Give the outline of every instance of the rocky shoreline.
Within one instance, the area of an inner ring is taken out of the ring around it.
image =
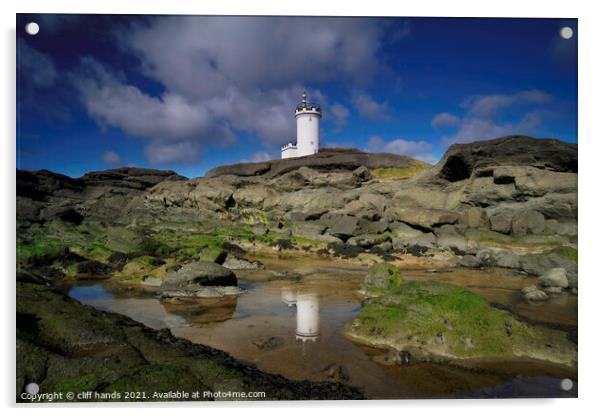
[[[17,392],[23,392],[26,384],[34,382],[40,386],[40,393],[96,391],[100,394],[106,393],[109,401],[126,401],[125,392],[146,392],[145,400],[161,400],[152,395],[171,391],[200,392],[265,392],[265,397],[248,398],[258,400],[363,399],[362,392],[350,386],[338,383],[294,381],[260,371],[252,365],[241,363],[222,351],[174,337],[169,330],[154,330],[121,315],[96,310],[61,294],[42,282],[32,283],[32,279],[22,275],[17,282]],[[215,400],[206,394],[197,400]],[[17,400],[22,401],[18,394]]]
[[[20,271],[19,291],[29,295],[54,297],[44,284],[77,279],[111,279],[125,286],[147,288],[167,302],[184,302],[199,299],[242,295],[236,275],[243,270],[259,270],[264,266],[252,258],[266,253],[284,262],[316,257],[368,267],[386,262],[401,269],[418,268],[439,270],[460,267],[486,270],[495,267],[539,278],[537,285],[523,288],[521,297],[537,306],[561,296],[577,296],[577,145],[557,141],[514,136],[495,140],[452,146],[435,166],[397,155],[364,153],[356,150],[327,150],[314,156],[255,164],[224,166],[208,172],[204,177],[187,179],[169,171],[129,168],[90,173],[76,179],[46,171],[17,171],[17,265]],[[407,283],[390,292],[388,287],[368,302],[348,336],[372,345],[384,344],[415,356],[455,358],[482,356],[529,356],[573,366],[577,359],[573,343],[565,344],[559,332],[537,329],[483,303],[468,291],[457,294],[453,288],[433,285],[419,288]],[[441,330],[413,346],[367,329],[374,327],[361,320],[364,313],[380,315],[391,312],[383,301],[422,304],[415,291],[445,293],[472,302],[494,321],[507,323],[486,334],[505,346],[502,352],[485,349],[475,335],[463,337],[462,344],[436,341],[439,332],[444,340],[456,337]],[[40,347],[23,338],[23,361],[35,356]],[[519,339],[513,349],[508,343],[507,327]],[[26,297],[18,297],[18,309],[25,312]],[[57,327],[67,332],[67,321],[55,320]],[[538,348],[522,348],[530,338]],[[541,346],[555,345],[552,353]],[[77,309],[66,298],[67,308]]]

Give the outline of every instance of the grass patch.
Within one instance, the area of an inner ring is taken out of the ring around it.
[[[408,167],[399,167],[377,168],[371,171],[373,177],[380,179],[402,179],[409,178],[433,166],[425,162],[419,161],[415,161],[415,165]]]

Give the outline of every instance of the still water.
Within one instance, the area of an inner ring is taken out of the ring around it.
[[[299,264],[286,263],[287,272],[302,275],[299,279],[274,279],[274,272],[284,272],[284,262],[273,259],[261,259],[267,266],[266,270],[237,273],[240,284],[247,292],[237,297],[201,300],[189,303],[170,303],[160,301],[153,292],[142,289],[125,288],[109,281],[81,282],[69,289],[69,296],[100,309],[124,314],[153,328],[169,328],[174,335],[227,351],[238,359],[255,364],[264,371],[280,374],[290,379],[337,380],[362,388],[370,398],[483,397],[545,397],[576,396],[577,386],[568,392],[561,389],[561,381],[566,378],[576,380],[576,372],[567,368],[530,360],[477,363],[479,370],[469,370],[450,366],[418,362],[400,366],[383,364],[385,352],[353,343],[340,334],[344,326],[359,311],[361,299],[355,291],[366,270],[323,261]],[[528,319],[569,328],[576,328],[576,296],[568,296],[546,305],[534,306],[524,303],[519,296],[520,288],[532,283],[532,279],[501,271],[454,270],[447,272],[405,271],[404,276],[410,280],[433,279],[466,286],[494,302]]]

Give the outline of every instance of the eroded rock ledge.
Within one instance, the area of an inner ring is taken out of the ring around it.
[[[151,401],[153,392],[184,391],[209,391],[266,392],[265,400],[362,399],[364,394],[353,387],[338,383],[295,381],[263,372],[251,365],[241,363],[222,351],[174,337],[169,330],[153,330],[122,315],[99,311],[56,292],[46,284],[17,281],[17,392],[21,393],[27,383],[34,382],[40,385],[40,393],[94,391],[107,393],[133,391],[144,392]]]

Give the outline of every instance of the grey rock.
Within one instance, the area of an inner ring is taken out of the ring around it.
[[[373,220],[360,219],[358,222],[358,227],[357,232],[360,234],[378,234],[386,232],[389,229],[390,225],[389,223],[383,220],[371,221]]]
[[[467,227],[472,228],[482,228],[489,229],[489,219],[485,210],[481,208],[477,207],[471,207],[462,212],[460,217],[459,222]]]
[[[345,238],[354,235],[358,226],[358,219],[352,216],[340,214],[326,214],[319,220],[328,227],[328,233],[336,237]]]
[[[487,249],[482,249],[477,252],[477,256],[483,266],[490,267],[497,267],[513,269],[520,269],[520,256],[516,253],[511,251],[493,248],[489,248]]]
[[[353,171],[353,175],[357,177],[362,182],[371,180],[372,179],[372,175],[370,171],[367,167],[363,166],[361,166]]]
[[[578,227],[576,222],[569,221],[565,222],[560,222],[555,219],[551,219],[546,221],[545,232],[547,234],[555,235],[572,236],[577,236],[578,231]]]
[[[203,299],[222,298],[228,296],[234,296],[239,295],[245,292],[244,290],[236,286],[198,286],[188,286],[187,288],[172,290],[163,290],[160,294],[161,299],[167,299],[172,300],[177,299],[196,298]]]
[[[379,263],[370,267],[366,276],[360,286],[360,288],[364,293],[369,293],[373,291],[384,291],[392,288],[402,283],[403,280],[397,267],[389,263]]]
[[[458,231],[453,225],[444,225],[434,230],[434,232],[437,238],[436,242],[437,246],[443,249],[451,249],[456,251],[465,252],[467,251],[468,246],[466,238],[461,234]]]
[[[546,252],[548,253],[530,254],[521,256],[519,262],[521,269],[531,275],[540,276],[547,272],[550,269],[561,267],[565,269],[568,280],[572,287],[576,287],[577,281],[577,264],[566,257],[553,252]]]
[[[524,211],[520,211],[515,214],[512,220],[511,230],[513,235],[518,236],[523,236],[529,234],[541,234],[544,230],[546,225],[544,216],[539,212],[532,210],[526,210]]]
[[[509,234],[511,230],[514,213],[512,210],[506,209],[500,209],[489,214],[490,227],[492,231],[493,231],[505,234]]]
[[[142,284],[149,286],[160,287],[163,282],[161,279],[153,277],[149,277],[147,276],[142,279]]]
[[[460,261],[460,266],[470,268],[478,268],[482,265],[480,261],[476,256],[472,255],[464,255]]]
[[[543,287],[560,287],[565,288],[569,287],[569,283],[567,277],[566,270],[563,268],[554,268],[547,271],[542,275],[538,279],[538,284]]]
[[[346,243],[350,245],[359,246],[365,248],[370,248],[384,242],[389,240],[390,238],[389,236],[381,234],[365,234],[357,236],[350,238]]]
[[[401,239],[414,238],[419,237],[425,234],[424,232],[411,227],[406,224],[401,222],[397,222],[390,225],[391,232],[393,237],[396,237]]]
[[[255,270],[264,268],[264,266],[261,262],[257,261],[252,261],[242,258],[234,256],[230,254],[227,257],[222,266],[228,269],[233,270]]]
[[[183,287],[185,288],[190,285],[211,286],[233,286],[237,285],[237,279],[235,274],[229,269],[209,261],[197,261],[183,265],[177,272],[168,273],[162,285],[163,288]]]
[[[385,213],[385,217],[391,221],[400,221],[415,227],[427,230],[431,230],[439,226],[446,224],[454,224],[458,222],[459,216],[457,213],[448,210],[432,209],[403,208],[393,207],[388,207]]]
[[[413,237],[407,237],[403,238],[397,237],[393,237],[392,240],[393,249],[397,251],[403,250],[409,247],[417,247],[427,249],[435,248],[437,247],[436,243],[437,239],[433,233],[420,233],[420,235]]]
[[[544,287],[543,289],[547,294],[552,295],[558,295],[563,293],[563,289],[562,287],[554,286]]]
[[[529,301],[535,302],[547,300],[549,297],[547,293],[539,289],[535,286],[529,286],[524,288],[523,287],[522,291],[524,298]]]

